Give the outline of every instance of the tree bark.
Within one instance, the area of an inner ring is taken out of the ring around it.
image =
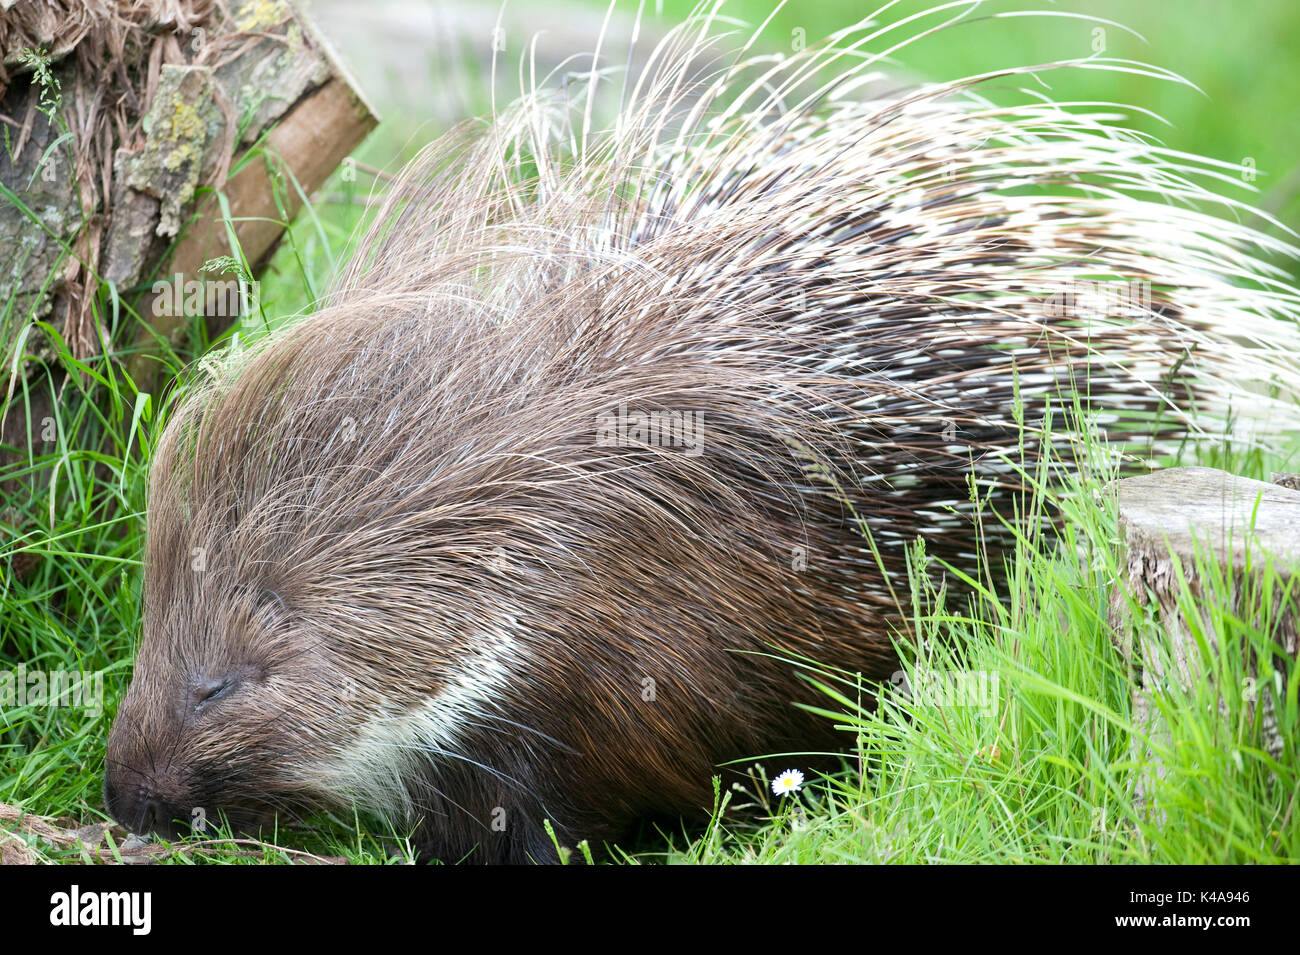
[[[140,392],[156,393],[166,381],[164,356],[198,320],[215,334],[236,317],[225,310],[209,315],[212,296],[157,296],[159,280],[183,287],[212,281],[200,271],[209,259],[230,255],[256,272],[267,262],[286,225],[275,201],[273,176],[280,177],[290,216],[325,179],[377,123],[376,116],[303,14],[283,0],[173,0],[136,6],[47,0],[42,4],[0,4],[0,242],[7,259],[0,289],[0,498],[0,535],[21,533],[19,518],[41,491],[40,455],[55,450],[52,425],[64,376],[53,339],[34,323],[46,322],[76,360],[104,354],[124,362]],[[146,326],[119,319],[111,328],[113,298],[134,308]],[[233,222],[228,230],[216,193],[225,196]],[[234,177],[227,171],[247,157]]]

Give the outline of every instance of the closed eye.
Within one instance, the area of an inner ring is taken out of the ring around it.
[[[228,676],[208,681],[199,685],[195,691],[195,711],[200,710],[210,703],[220,699],[227,694],[235,685],[235,680]]]

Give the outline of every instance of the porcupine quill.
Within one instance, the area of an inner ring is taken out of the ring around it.
[[[847,749],[830,722],[793,705],[823,702],[783,657],[808,658],[880,681],[898,667],[891,640],[907,590],[906,549],[919,535],[938,564],[973,569],[980,548],[997,555],[997,526],[976,532],[969,479],[996,509],[1020,490],[1016,461],[1071,460],[1073,435],[1040,425],[1047,408],[1080,407],[1118,443],[1153,453],[1222,432],[1230,408],[1277,430],[1296,424],[1298,296],[1272,258],[1295,250],[1238,220],[1249,207],[1205,188],[1233,167],[1190,157],[1110,125],[1111,111],[1059,105],[1040,94],[998,106],[979,91],[1049,67],[1014,69],[882,95],[873,71],[900,46],[888,27],[865,23],[791,56],[731,55],[706,15],[673,30],[626,83],[613,125],[598,129],[596,98],[614,83],[593,65],[586,83],[534,90],[487,125],[463,125],[423,152],[383,195],[370,229],[322,308],[220,363],[168,420],[150,468],[143,638],[134,677],[109,739],[105,793],[111,814],[133,829],[173,832],[199,808],[251,828],[278,810],[357,805],[412,828],[423,858],[508,862],[556,860],[545,818],[565,845],[614,839],[641,816],[707,814],[719,765],[766,754]]]

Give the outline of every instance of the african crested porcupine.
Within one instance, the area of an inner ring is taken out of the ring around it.
[[[597,132],[599,70],[553,94],[534,92],[483,128],[463,127],[428,149],[386,193],[368,233],[325,306],[221,367],[173,414],[156,446],[149,484],[143,644],[107,748],[106,805],[130,829],[170,831],[200,809],[246,829],[279,810],[354,804],[413,827],[424,857],[489,861],[555,860],[547,819],[564,845],[614,838],[638,816],[708,812],[719,764],[779,753],[844,750],[843,734],[795,703],[824,703],[786,658],[808,658],[877,680],[897,669],[890,636],[907,588],[906,548],[919,535],[942,563],[970,569],[978,552],[968,479],[994,505],[1016,490],[1013,462],[1048,451],[1037,423],[1047,407],[1088,409],[1112,437],[1161,445],[1212,429],[1235,394],[1267,403],[1260,380],[1294,391],[1297,295],[1262,257],[1290,250],[1233,218],[1242,206],[1199,185],[1219,169],[1110,126],[1107,115],[1033,96],[999,106],[974,93],[978,80],[1013,81],[1020,70],[879,96],[872,48],[894,46],[869,24],[789,57],[725,56],[706,17],[669,34],[627,84],[612,128]],[[1069,461],[1068,434],[1050,449]]]

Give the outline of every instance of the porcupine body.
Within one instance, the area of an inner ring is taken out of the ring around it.
[[[1196,431],[1247,377],[1294,389],[1294,294],[1260,257],[1286,248],[1204,206],[1234,209],[1196,184],[1206,167],[1041,99],[999,108],[967,92],[967,81],[876,98],[859,88],[873,62],[836,56],[872,28],[789,58],[709,61],[708,23],[691,22],[658,47],[630,86],[613,129],[596,132],[591,94],[534,94],[484,128],[465,127],[434,146],[389,190],[372,228],[326,306],[251,350],[190,395],[161,435],[150,474],[143,644],[108,746],[106,804],[131,828],[168,830],[200,809],[250,827],[281,808],[357,804],[414,827],[423,856],[451,861],[553,861],[547,818],[563,844],[616,838],[638,816],[707,812],[719,764],[777,753],[844,749],[830,723],[793,705],[821,702],[785,658],[806,658],[882,680],[898,667],[889,639],[907,583],[905,549],[919,535],[940,560],[968,569],[975,559],[969,478],[994,502],[1016,484],[1006,454],[1043,454],[1034,423],[1050,401],[1083,404],[1114,436],[1162,443]]]

